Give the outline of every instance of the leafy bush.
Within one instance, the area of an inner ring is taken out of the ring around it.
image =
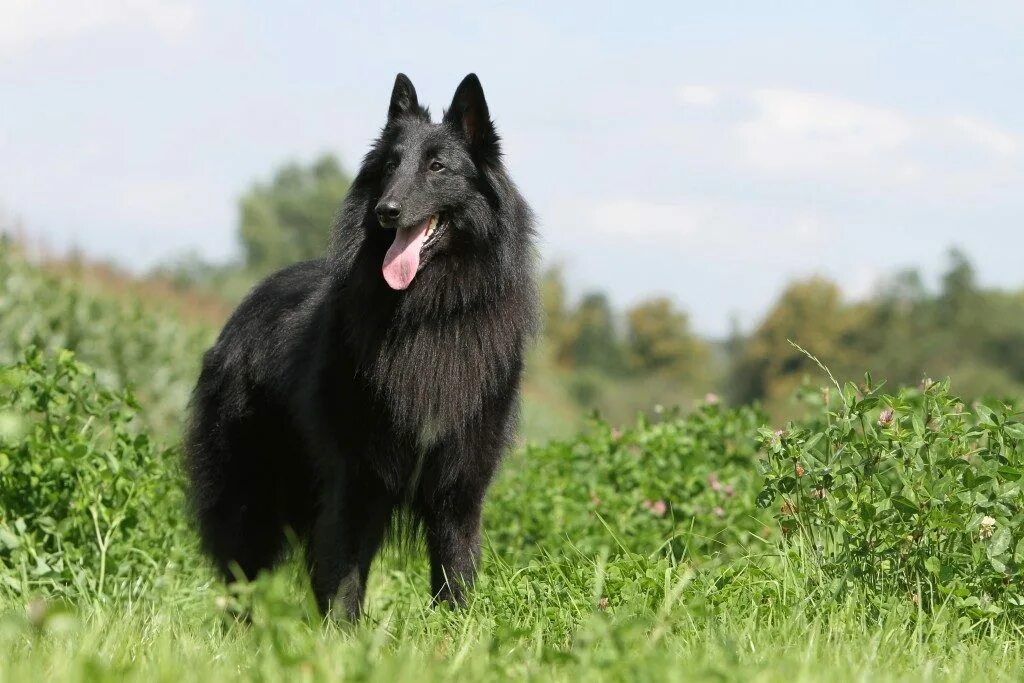
[[[868,376],[862,388],[849,383],[836,399],[826,391],[814,399],[821,407],[813,420],[781,430],[761,429],[761,441],[767,456],[761,463],[766,482],[757,502],[763,507],[773,506],[785,539],[784,547],[800,555],[797,564],[822,596],[833,599],[855,585],[873,594],[906,597],[928,612],[947,605],[978,619],[1010,612],[1016,620],[1024,616],[1024,593],[1016,580],[1024,561],[1024,426],[1012,405],[977,403],[967,408],[949,389],[949,382],[925,382],[920,389],[905,389],[894,395],[883,395]]]
[[[52,358],[31,347],[20,363],[0,367],[0,591],[28,594],[39,591],[70,597],[134,594],[153,581],[158,569],[180,557],[184,543],[181,485],[178,470],[170,453],[157,448],[146,434],[135,430],[137,405],[130,392],[108,390],[98,383],[94,372],[66,351]]]
[[[757,429],[765,417],[754,408],[727,410],[710,401],[689,415],[670,414],[653,423],[642,417],[632,428],[620,429],[599,421],[574,440],[529,447],[524,453],[515,456],[489,498],[487,531],[495,546],[512,554],[536,552],[538,546],[549,553],[574,552],[592,554],[604,548],[648,555],[665,549],[674,557],[704,565],[745,554],[752,543],[764,544],[758,539],[770,519],[755,508],[754,500],[761,483],[754,460],[758,449]]]
[[[97,377],[104,386],[118,390],[134,387],[144,408],[138,417],[159,434],[175,436],[180,426],[180,417],[197,374],[201,355],[215,336],[214,327],[200,322],[186,323],[179,316],[156,310],[160,302],[149,301],[142,303],[142,295],[126,291],[127,281],[116,284],[119,295],[97,293],[96,287],[83,287],[80,283],[31,265],[0,240],[0,363],[14,363],[21,359],[26,348],[33,345],[53,355],[66,348],[94,368]]]

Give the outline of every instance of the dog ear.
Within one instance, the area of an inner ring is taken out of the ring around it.
[[[493,125],[480,81],[473,72],[465,77],[456,90],[451,104],[444,116],[445,122],[464,135],[472,150],[485,154],[498,155],[498,138]]]
[[[396,77],[391,97],[388,113],[388,119],[392,120],[404,115],[412,113],[418,108],[418,101],[415,89],[409,78],[404,73],[399,73]]]

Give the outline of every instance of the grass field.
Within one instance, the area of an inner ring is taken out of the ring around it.
[[[912,615],[896,613],[878,620],[866,617],[862,605],[853,600],[817,615],[810,609],[783,610],[738,600],[714,608],[705,602],[715,586],[689,580],[685,572],[666,571],[669,592],[654,588],[630,597],[633,604],[600,610],[592,598],[600,590],[600,563],[580,559],[574,566],[539,569],[528,578],[490,557],[473,607],[459,614],[425,608],[422,571],[395,569],[376,584],[376,599],[365,622],[354,628],[324,626],[302,616],[301,597],[280,578],[277,585],[260,587],[274,594],[262,602],[247,625],[225,617],[210,589],[184,584],[163,600],[85,608],[74,617],[48,617],[38,626],[28,625],[22,617],[9,617],[3,627],[4,658],[0,670],[3,680],[376,680],[389,681],[530,679],[537,680],[731,680],[742,681],[945,680],[1020,681],[1022,662],[1019,633],[998,630],[966,637],[946,629],[914,627]]]
[[[587,423],[577,435],[563,426],[571,414],[537,408],[532,424],[548,422],[567,436],[516,448],[494,487],[485,511],[485,550],[479,583],[468,609],[431,608],[424,553],[390,551],[375,564],[366,619],[355,625],[320,622],[295,558],[277,572],[230,591],[215,580],[199,554],[183,507],[176,418],[210,329],[128,301],[78,289],[22,264],[0,258],[2,333],[0,337],[0,682],[50,680],[764,680],[1021,680],[1023,659],[1024,593],[1019,584],[1024,557],[1024,434],[1020,405],[1002,400],[963,404],[944,381],[905,389],[881,388],[868,377],[855,384],[834,383],[825,372],[800,398],[806,418],[776,426],[756,407],[727,408],[707,401],[684,413],[665,411],[630,424]],[[533,384],[532,406],[542,406],[558,385]]]

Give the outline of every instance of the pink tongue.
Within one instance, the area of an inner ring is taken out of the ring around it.
[[[426,238],[426,232],[430,224],[430,218],[420,225],[410,228],[397,230],[394,241],[385,256],[383,264],[383,274],[386,281],[393,290],[404,290],[410,285],[416,274],[419,266],[420,250]]]

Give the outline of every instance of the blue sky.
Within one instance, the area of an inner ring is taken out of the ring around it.
[[[405,71],[437,114],[465,72],[478,72],[506,146],[507,164],[539,216],[542,253],[564,263],[572,289],[604,288],[620,306],[650,294],[671,294],[705,334],[724,334],[734,314],[749,328],[793,277],[819,273],[835,278],[850,296],[864,296],[893,268],[915,265],[931,276],[942,270],[946,249],[957,244],[969,253],[987,284],[1019,288],[1024,278],[1024,2],[820,3],[549,3],[384,3],[372,8],[346,3],[199,2],[195,0],[4,0],[0,5],[0,211],[58,249],[73,246],[141,268],[191,249],[216,260],[235,254],[236,196],[283,161],[335,150],[351,169],[381,126],[395,72]]]

